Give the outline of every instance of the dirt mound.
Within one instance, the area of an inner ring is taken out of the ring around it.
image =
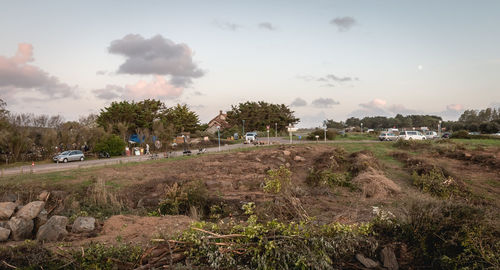
[[[380,169],[380,166],[377,160],[374,156],[372,152],[368,151],[359,151],[361,152],[356,152],[350,155],[349,157],[351,164],[349,170],[355,175],[367,170],[371,168],[376,169]]]
[[[391,180],[386,177],[382,172],[373,168],[369,168],[362,172],[352,179],[352,182],[358,186],[362,191],[364,198],[373,198],[378,199],[399,194],[401,191],[400,187]]]
[[[165,237],[170,238],[188,228],[193,221],[190,217],[178,215],[176,216],[150,217],[145,217],[125,215],[117,215],[111,217],[105,221],[100,235],[94,238],[85,239],[84,242],[103,242],[113,244],[122,241],[135,244],[144,245],[148,244],[152,239],[156,238]]]

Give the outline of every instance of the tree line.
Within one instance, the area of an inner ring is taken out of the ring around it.
[[[113,145],[117,148],[123,148],[132,135],[136,135],[141,141],[152,143],[154,139],[163,142],[163,150],[170,143],[175,136],[188,133],[193,137],[208,136],[215,136],[206,132],[207,124],[201,124],[198,115],[189,109],[187,105],[178,104],[172,107],[167,107],[161,100],[148,99],[137,102],[133,101],[125,101],[113,102],[98,113],[82,117],[77,121],[65,121],[62,116],[35,115],[30,113],[15,114],[10,112],[6,109],[7,104],[0,99],[0,162],[31,161],[44,160],[52,157],[55,153],[67,150],[78,149],[94,152],[106,149],[106,145]],[[229,122],[234,128],[239,130],[244,120],[247,130],[265,130],[266,125],[278,124],[278,129],[283,130],[290,124],[296,124],[299,120],[285,104],[273,104],[262,102],[249,102],[233,105],[231,110],[227,112]],[[114,155],[121,151],[113,151]]]
[[[390,128],[414,128],[426,127],[430,129],[436,130],[440,121],[443,129],[451,131],[467,130],[473,132],[479,132],[487,134],[495,133],[500,130],[500,111],[495,108],[488,108],[480,110],[465,110],[461,115],[457,121],[443,121],[440,116],[430,115],[404,115],[398,114],[394,117],[379,116],[359,118],[351,117],[343,121],[338,122],[330,119],[325,120],[323,124],[330,128],[342,129],[349,127],[361,127],[362,123],[364,128],[378,129],[378,130]]]

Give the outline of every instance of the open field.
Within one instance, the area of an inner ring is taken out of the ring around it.
[[[99,264],[74,250],[86,249],[85,254],[103,253],[113,257],[126,268],[175,264],[187,266],[233,267],[246,265],[250,268],[287,264],[292,268],[300,267],[323,269],[331,267],[358,269],[364,266],[353,256],[359,253],[382,262],[381,248],[391,246],[402,269],[417,265],[424,267],[467,266],[471,261],[482,267],[498,268],[500,189],[500,146],[496,140],[449,140],[428,142],[342,142],[316,144],[278,145],[233,150],[229,152],[129,163],[43,174],[25,174],[0,178],[0,196],[13,194],[22,205],[35,200],[42,191],[50,191],[45,207],[50,215],[63,215],[73,220],[79,216],[92,216],[98,219],[96,229],[90,234],[69,233],[61,242],[64,248],[57,251],[56,244],[24,246],[22,242],[11,241],[3,244],[43,252],[64,252],[63,257],[53,256],[56,265],[70,263],[74,269]],[[301,253],[295,237],[308,239],[314,247],[307,253]],[[20,262],[16,256],[0,249],[0,255],[10,254],[6,262],[12,265]],[[169,248],[174,248],[162,263],[158,253]],[[330,250],[327,246],[340,243],[347,248]],[[327,259],[319,255],[324,249],[334,252]],[[264,258],[260,265],[255,258]],[[291,257],[281,257],[287,251]],[[105,263],[99,267],[111,267]],[[318,242],[320,238],[329,243]],[[104,244],[96,247],[95,242]]]

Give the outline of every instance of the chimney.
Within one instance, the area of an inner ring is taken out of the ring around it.
[[[222,109],[221,111],[220,109],[220,115],[224,114],[223,113]]]

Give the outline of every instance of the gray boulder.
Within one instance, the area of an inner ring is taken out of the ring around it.
[[[7,241],[9,237],[11,231],[8,229],[0,227],[0,242]]]
[[[0,227],[3,228],[11,230],[10,229],[9,224],[8,226],[9,221],[8,220],[6,221],[0,221]]]
[[[0,202],[0,220],[7,220],[11,217],[14,212],[16,208],[17,204],[13,202]]]
[[[364,267],[369,268],[374,268],[379,266],[379,263],[371,259],[366,257],[362,254],[356,254],[356,258]]]
[[[16,195],[12,193],[4,193],[0,199],[0,202],[16,202],[17,200],[17,195]]]
[[[63,216],[52,216],[45,224],[41,226],[37,233],[36,238],[39,241],[58,241],[63,239],[68,233],[66,229],[68,222],[68,218]]]
[[[74,222],[73,226],[72,227],[72,232],[77,233],[86,232],[90,232],[94,230],[95,228],[95,218],[91,217],[78,217]]]
[[[33,219],[37,217],[44,207],[45,206],[45,202],[41,201],[34,201],[29,203],[24,206],[16,213],[16,217],[27,219]]]
[[[38,231],[40,227],[46,223],[48,219],[48,214],[46,210],[44,209],[42,209],[42,210],[34,220],[35,231]]]
[[[385,246],[381,251],[380,256],[384,267],[390,270],[397,270],[399,269],[399,265],[396,258],[393,248],[389,246]]]
[[[18,241],[26,239],[31,239],[32,237],[32,233],[34,225],[33,220],[29,219],[29,220],[22,218],[16,217],[12,217],[9,222],[8,225],[11,231],[11,235],[12,239]]]

